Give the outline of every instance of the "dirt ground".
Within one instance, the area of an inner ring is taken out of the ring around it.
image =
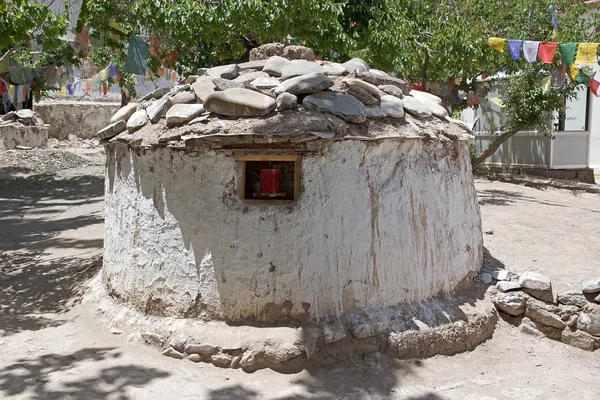
[[[39,162],[48,155],[38,154],[38,161],[24,161],[13,153],[0,155],[0,399],[388,399],[434,400],[449,399],[600,399],[600,353],[589,353],[550,340],[527,336],[501,319],[492,338],[472,351],[452,356],[440,356],[422,360],[391,360],[384,356],[373,355],[360,364],[339,366],[333,369],[316,369],[288,375],[266,370],[249,373],[163,357],[157,349],[126,341],[127,334],[114,335],[94,317],[94,311],[79,304],[85,284],[99,270],[103,235],[103,173],[101,149],[71,149],[66,161],[54,162],[60,168],[40,173]],[[502,266],[511,271],[520,272],[530,269],[549,275],[559,291],[579,287],[582,280],[600,274],[600,195],[579,190],[539,189],[507,183],[478,180],[476,184],[482,212],[488,266]],[[82,159],[81,167],[61,169],[60,165],[70,167],[73,153]],[[62,160],[64,149],[56,149],[54,157]]]

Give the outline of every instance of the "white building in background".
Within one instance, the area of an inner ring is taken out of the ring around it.
[[[565,118],[559,118],[557,113],[548,119],[553,128],[552,137],[537,131],[521,131],[509,139],[490,157],[486,160],[485,165],[510,169],[520,172],[551,177],[571,178],[592,183],[595,169],[597,175],[596,179],[600,182],[600,97],[595,97],[589,88],[582,85],[578,88],[576,98],[567,101]],[[477,108],[466,108],[462,114],[463,120],[472,126],[476,137],[475,145],[478,152],[483,151],[494,139],[490,129],[492,125],[497,129],[502,126],[503,110],[501,103],[500,82],[492,84],[492,88],[485,99],[481,99],[481,105]],[[599,69],[596,64],[595,71]]]

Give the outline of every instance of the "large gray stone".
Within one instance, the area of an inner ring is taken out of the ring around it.
[[[315,60],[315,56],[312,49],[304,46],[290,45],[284,48],[283,53],[283,57],[287,58],[291,60],[298,59],[313,61]]]
[[[579,292],[574,291],[571,291],[559,294],[558,295],[558,301],[560,304],[578,306],[576,307],[582,308],[586,306],[588,302],[583,294]]]
[[[257,70],[262,71],[262,70],[266,64],[268,57],[264,59],[251,61],[243,63],[238,64],[238,66],[241,73],[241,71],[252,70]]]
[[[223,91],[235,88],[242,88],[244,87],[244,83],[238,81],[230,80],[216,77],[214,78],[213,79],[213,83],[217,91]]]
[[[166,115],[166,121],[168,126],[172,126],[185,124],[189,122],[204,112],[204,107],[200,104],[178,104],[172,106],[168,111]]]
[[[285,110],[294,110],[298,108],[297,98],[298,97],[290,93],[284,92],[277,96],[276,101],[277,107],[277,111],[281,112]]]
[[[577,321],[577,328],[587,332],[595,336],[600,336],[600,314],[595,314],[581,313]]]
[[[544,301],[551,302],[555,301],[553,296],[551,282],[549,278],[538,273],[529,271],[523,273],[519,279],[519,284],[522,286],[524,291],[532,296]]]
[[[99,131],[96,135],[97,138],[101,140],[104,139],[109,139],[113,137],[126,130],[127,130],[127,125],[125,121],[120,120],[111,124]]]
[[[419,101],[424,104],[428,107],[430,112],[435,116],[443,119],[448,116],[449,116],[448,111],[442,106],[430,100],[426,97],[423,97],[419,98],[415,98]],[[405,96],[408,97],[410,96]]]
[[[405,114],[403,105],[402,100],[394,96],[389,95],[385,95],[381,97],[381,101],[380,105],[376,106],[367,107],[367,117],[382,117],[403,118]]]
[[[369,70],[369,67],[367,63],[363,60],[359,58],[354,58],[350,60],[342,64],[342,65],[346,70],[348,73],[352,73],[356,71],[356,73],[359,73],[364,72]]]
[[[146,107],[146,112],[151,122],[155,124],[166,114],[168,110],[172,105],[172,100],[167,97],[153,101],[149,106]]]
[[[285,46],[286,45],[279,43],[269,43],[260,46],[251,50],[249,55],[249,59],[251,62],[254,61],[268,59],[273,56],[282,56]]]
[[[382,85],[393,85],[397,87],[402,90],[404,94],[409,94],[411,89],[409,84],[405,81],[401,79],[392,77],[388,74],[382,71],[376,70],[370,70],[358,73],[358,76],[362,79],[368,82],[377,86]]]
[[[140,129],[149,122],[149,118],[145,109],[140,109],[132,114],[132,116],[128,119],[127,124],[127,130],[132,133]]]
[[[226,79],[235,79],[239,74],[239,68],[237,64],[229,64],[227,65],[219,66],[207,69],[207,75],[214,77],[218,77]]]
[[[500,281],[496,284],[496,288],[501,292],[507,292],[521,289],[521,287],[517,282],[505,281]]]
[[[539,337],[547,337],[551,339],[559,341],[561,338],[562,329],[557,328],[542,324],[538,322],[527,317],[525,317],[521,320],[521,324],[519,326],[520,331],[527,334]]]
[[[582,286],[582,291],[585,293],[590,293],[588,294],[596,293],[600,292],[600,277],[585,282]]]
[[[200,77],[192,84],[192,88],[195,93],[197,98],[204,102],[209,95],[215,92],[215,87],[213,81],[213,77],[207,76]]]
[[[512,292],[508,293],[500,293],[494,296],[492,300],[496,307],[505,312],[511,315],[515,316],[519,316],[525,313],[527,301],[527,297],[521,293],[517,292]]]
[[[258,78],[249,83],[251,84],[250,85],[259,89],[271,89],[277,87],[281,82],[279,78],[273,77],[268,77],[266,78]]]
[[[385,93],[395,96],[401,99],[405,96],[404,95],[403,91],[399,88],[393,85],[379,85],[378,88],[379,89]]]
[[[128,121],[128,120],[133,114],[137,110],[138,104],[134,102],[132,102],[119,109],[111,118],[110,121],[112,123],[119,121]]]
[[[381,98],[382,92],[375,86],[367,82],[365,82],[359,79],[353,78],[345,78],[342,80],[342,84],[350,88],[353,87],[358,87],[370,93],[374,97],[378,100]]]
[[[366,119],[365,106],[359,101],[352,96],[337,92],[324,91],[326,92],[320,92],[307,96],[303,101],[303,106],[308,109],[331,113],[340,117],[350,122],[357,123],[363,123]]]
[[[154,99],[158,99],[162,97],[170,91],[170,88],[164,87],[166,88],[158,88],[142,97],[140,101],[148,101]]]
[[[527,302],[525,315],[530,318],[540,323],[560,329],[565,328],[565,324],[557,314],[559,311],[556,307],[547,305],[541,302],[534,299],[529,299]]]
[[[580,330],[572,331],[570,329],[566,329],[562,331],[561,340],[562,342],[571,346],[587,351],[595,351],[595,341],[593,337],[589,334]]]
[[[304,75],[289,79],[281,83],[275,88],[274,93],[278,95],[284,92],[295,94],[308,94],[318,92],[333,86],[334,82],[323,74],[319,73],[312,73],[310,74]]]
[[[426,104],[418,100],[411,96],[405,96],[402,100],[405,111],[409,113],[418,117],[425,118],[431,117],[432,113],[430,107]]]
[[[287,59],[282,57],[276,56],[272,56],[274,57],[269,58],[264,67],[262,71],[269,74],[269,75],[274,76],[280,77],[282,73],[284,67],[293,64]]]
[[[379,100],[373,96],[367,91],[357,86],[350,86],[347,91],[347,93],[363,103],[364,104],[369,106],[378,104]]]
[[[300,63],[291,63],[283,67],[281,73],[281,79],[286,80],[298,76],[305,75],[311,73],[319,73],[324,74],[324,70],[318,63],[312,62],[304,62]]]
[[[192,91],[185,91],[180,93],[179,93],[171,98],[171,100],[173,105],[178,104],[185,104],[196,103],[197,99],[195,93]]]
[[[0,126],[0,138],[4,143],[4,148],[8,150],[28,148],[46,147],[48,142],[48,126],[26,126],[19,123],[11,123]]]
[[[204,104],[206,110],[217,114],[235,117],[257,117],[266,115],[275,109],[276,105],[275,99],[261,93],[246,89],[231,89],[221,92],[216,92],[208,97]]]
[[[322,63],[321,61],[321,66],[325,72],[326,75],[339,76],[345,75],[349,73],[348,72],[344,67],[342,64],[333,62],[323,61]]]
[[[252,72],[244,73],[239,75],[234,81],[237,82],[245,83],[249,83],[256,79],[261,78],[268,78],[271,76],[265,72],[259,71],[254,71]]]
[[[442,99],[437,96],[432,94],[428,92],[416,90],[411,90],[409,94],[414,97],[418,99],[419,99],[423,98],[433,102],[436,104],[441,105],[443,104]]]

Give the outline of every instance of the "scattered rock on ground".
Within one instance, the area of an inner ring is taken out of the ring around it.
[[[499,309],[511,315],[515,316],[519,316],[525,313],[526,309],[527,298],[524,294],[517,292],[510,292],[508,293],[500,293],[493,297],[492,301]]]
[[[99,131],[96,135],[97,138],[101,140],[104,139],[109,139],[113,137],[126,130],[127,130],[127,125],[125,121],[119,120],[111,124]]]
[[[273,92],[277,95],[286,92],[293,94],[308,94],[318,92],[333,86],[334,82],[323,74],[319,73],[311,73],[286,80],[277,86]]]
[[[249,61],[254,61],[267,59],[273,56],[282,56],[285,46],[280,43],[268,43],[270,44],[265,44],[251,50],[249,56]]]
[[[581,308],[587,306],[587,301],[585,297],[582,293],[574,291],[570,291],[568,292],[562,293],[558,295],[558,301],[560,304],[577,306]]]
[[[552,290],[551,282],[549,278],[538,273],[529,271],[523,273],[519,279],[519,283],[522,287],[524,291],[532,296],[544,301],[553,302],[554,298]]]
[[[134,102],[132,102],[119,109],[115,114],[111,117],[110,122],[113,123],[121,120],[126,122],[133,114],[137,109],[138,105],[138,104]]]
[[[530,318],[545,325],[546,325],[561,329],[565,328],[566,325],[557,314],[558,312],[556,307],[547,305],[540,301],[533,299],[529,299],[527,302],[525,315]]]
[[[276,101],[277,107],[277,111],[294,110],[298,108],[297,96],[293,95],[294,94],[284,92],[277,96]]]
[[[162,352],[163,355],[177,359],[181,359],[184,357],[182,353],[178,352],[178,351],[171,347],[169,347]]]
[[[266,115],[275,109],[276,105],[275,99],[261,93],[246,89],[236,89],[227,90],[222,92],[215,92],[207,98],[204,104],[204,108],[208,111],[218,114],[234,117],[257,117]]]
[[[600,314],[595,314],[581,313],[577,321],[577,328],[596,336],[600,336]]]
[[[178,104],[171,107],[168,111],[166,115],[166,121],[168,126],[172,126],[184,124],[190,121],[198,116],[204,112],[204,107],[200,104]]]
[[[126,126],[130,134],[138,130],[148,123],[149,119],[147,113],[145,109],[141,109],[134,112],[128,120]]]
[[[573,331],[569,329],[564,329],[561,335],[561,341],[564,343],[577,348],[588,351],[594,351],[595,347],[595,341],[593,337],[589,334],[585,332],[579,330]]]
[[[582,286],[582,291],[585,293],[591,294],[600,292],[600,278],[596,278],[585,282]]]
[[[315,60],[315,56],[312,49],[304,46],[290,45],[284,48],[283,53],[283,57],[287,58],[291,60],[298,59],[313,61]]]
[[[350,122],[357,123],[363,123],[366,119],[365,106],[360,101],[349,95],[337,92],[325,91],[327,92],[318,92],[305,97],[302,104],[306,108],[311,110],[324,111],[340,117]]]
[[[492,278],[498,281],[506,281],[510,280],[510,277],[508,271],[504,270],[499,270],[501,271],[495,271],[491,272]]]
[[[521,287],[518,283],[514,282],[506,281],[499,281],[496,285],[497,289],[502,292],[506,292],[521,289]]]

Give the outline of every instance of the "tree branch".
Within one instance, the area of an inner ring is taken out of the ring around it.
[[[507,140],[518,132],[526,128],[526,126],[518,126],[510,130],[497,137],[483,152],[472,160],[472,166],[475,167],[482,163],[489,157]]]

